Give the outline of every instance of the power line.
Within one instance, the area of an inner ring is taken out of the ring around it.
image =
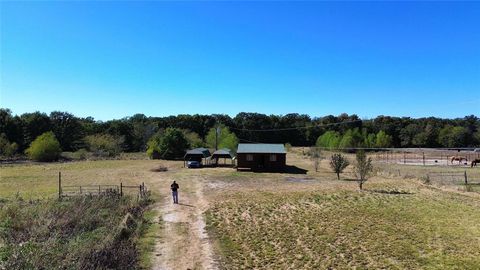
[[[332,126],[337,125],[347,124],[361,122],[364,120],[351,120],[353,121],[348,121],[340,122],[325,124],[319,124],[311,126],[293,127],[289,128],[269,129],[245,129],[230,127],[230,129],[241,131],[260,132],[265,132],[280,131],[293,130],[304,129],[320,127]]]

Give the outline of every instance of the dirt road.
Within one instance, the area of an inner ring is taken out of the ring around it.
[[[203,212],[208,208],[208,203],[204,196],[203,189],[206,180],[203,176],[196,175],[194,171],[188,171],[182,170],[181,172],[172,174],[166,179],[161,179],[162,183],[161,192],[163,202],[158,204],[159,216],[160,221],[163,222],[163,229],[156,247],[153,269],[157,270],[178,269],[216,269],[212,256],[212,248],[205,230],[205,222]],[[180,185],[179,194],[179,204],[173,204],[169,189],[169,185],[174,179]]]

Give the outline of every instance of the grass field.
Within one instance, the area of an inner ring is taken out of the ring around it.
[[[137,184],[144,182],[158,202],[143,215],[146,222],[137,229],[141,234],[136,245],[138,252],[139,267],[157,269],[177,265],[193,269],[201,269],[208,265],[222,269],[323,269],[327,268],[346,269],[354,268],[365,269],[379,268],[398,269],[479,269],[480,262],[480,193],[466,192],[464,186],[425,184],[421,178],[428,173],[456,170],[465,171],[474,178],[480,176],[480,169],[411,166],[384,164],[375,164],[376,174],[364,185],[365,191],[359,191],[357,183],[352,181],[351,168],[347,168],[340,181],[328,168],[328,160],[323,160],[318,173],[313,170],[312,162],[297,148],[287,155],[287,164],[307,170],[305,174],[239,172],[230,168],[205,168],[197,170],[183,169],[183,162],[140,160],[106,160],[43,164],[27,164],[5,165],[1,166],[0,199],[2,209],[18,195],[27,199],[56,198],[58,171],[62,171],[63,184]],[[177,180],[181,185],[180,201],[186,204],[178,208],[171,205],[168,189],[171,180]],[[213,248],[213,261],[206,262],[205,241],[202,237],[202,215],[207,223],[208,241]],[[151,171],[160,165],[168,167],[168,172]]]

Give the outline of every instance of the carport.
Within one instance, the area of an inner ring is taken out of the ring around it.
[[[206,163],[206,159],[211,156],[210,151],[206,148],[196,148],[194,149],[188,150],[184,156],[184,167],[186,166],[186,162],[191,161],[197,161],[201,163],[202,164]]]

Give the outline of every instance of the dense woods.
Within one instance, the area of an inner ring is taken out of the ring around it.
[[[311,117],[304,114],[268,115],[256,113],[240,113],[233,117],[221,114],[203,115],[182,115],[162,117],[148,117],[142,114],[138,114],[118,120],[97,121],[90,117],[85,118],[77,117],[69,113],[56,111],[49,114],[37,112],[13,115],[9,109],[0,109],[0,141],[1,155],[22,154],[38,136],[50,131],[54,134],[63,151],[76,151],[84,148],[90,151],[106,152],[106,155],[112,155],[121,151],[131,152],[146,151],[149,140],[155,136],[161,136],[169,127],[181,130],[190,147],[212,146],[212,128],[219,126],[222,131],[232,133],[227,135],[228,145],[238,142],[289,143],[294,146],[353,147],[471,147],[478,146],[480,142],[480,119],[473,115],[455,119],[427,118],[418,118],[379,116],[373,119],[364,120],[355,115],[342,114],[338,116]],[[109,149],[102,151],[102,146]]]

